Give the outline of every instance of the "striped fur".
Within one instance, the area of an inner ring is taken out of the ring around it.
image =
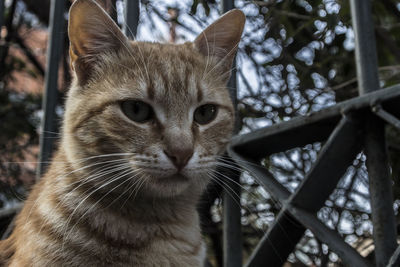
[[[205,248],[201,236],[196,204],[199,197],[206,186],[215,167],[216,158],[223,152],[232,132],[233,124],[233,108],[226,85],[230,67],[244,24],[243,14],[236,10],[229,13],[205,30],[194,42],[180,45],[128,41],[113,22],[95,2],[88,0],[78,0],[71,6],[69,27],[71,64],[75,77],[67,97],[62,136],[58,150],[47,173],[34,187],[16,221],[15,228],[10,238],[0,243],[0,263],[4,266],[202,266],[205,255]],[[128,99],[136,99],[150,104],[154,110],[155,116],[151,122],[137,123],[130,120],[121,112],[120,102]],[[170,148],[188,147],[194,151],[185,168],[177,170],[164,151]],[[217,118],[205,125],[196,124],[193,120],[193,113],[196,108],[207,103],[215,104],[218,108]]]

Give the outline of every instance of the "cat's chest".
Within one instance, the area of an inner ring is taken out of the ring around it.
[[[92,217],[91,227],[95,228],[102,229],[105,242],[109,242],[107,246],[102,246],[104,258],[103,261],[120,262],[120,266],[201,266],[205,258],[205,247],[201,237],[197,221],[195,219],[192,224],[165,223],[159,222],[150,222],[146,223],[131,221],[120,218],[115,218],[109,215],[98,215]]]
[[[143,230],[140,234],[140,241],[143,245],[142,247],[138,246],[138,240],[131,246],[118,246],[110,245],[101,247],[103,251],[100,255],[93,258],[93,265],[102,266],[111,266],[104,263],[112,263],[112,266],[137,266],[150,267],[163,266],[167,267],[192,266],[194,267],[203,265],[206,255],[205,243],[199,238],[195,242],[189,238],[182,238],[178,235],[164,235],[152,234],[151,239],[147,239],[144,243],[142,237],[144,235]],[[79,259],[80,263],[83,260],[88,262],[88,259]],[[193,233],[193,237],[197,235],[197,233]],[[150,234],[146,237],[149,238]]]

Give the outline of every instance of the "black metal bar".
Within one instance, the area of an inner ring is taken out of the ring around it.
[[[13,230],[15,225],[15,221],[17,217],[15,214],[11,214],[13,215],[10,215],[9,223],[8,224],[1,236],[1,240],[4,240],[8,238],[11,234]]]
[[[355,43],[356,49],[355,49],[357,72],[359,91],[361,95],[380,89],[377,66],[377,59],[374,28],[371,12],[371,0],[350,0],[352,20],[355,34]]]
[[[317,212],[322,206],[336,186],[340,179],[362,148],[363,130],[361,122],[357,118],[349,116],[344,116],[320,152],[317,160],[310,171],[291,197],[288,201],[295,206],[301,207],[310,212]]]
[[[388,264],[387,267],[396,267],[400,266],[400,246],[397,247],[397,248],[390,259]]]
[[[235,160],[237,160],[238,164],[246,170],[248,170],[252,177],[256,179],[263,187],[267,189],[273,199],[276,200],[283,205],[284,202],[290,197],[290,193],[283,185],[279,183],[269,171],[265,168],[259,165],[258,166],[256,162],[252,162],[251,159],[244,157],[237,153],[230,146],[228,149],[228,154]]]
[[[233,174],[229,177],[235,182],[230,182],[229,185],[234,193],[228,191],[228,189],[225,189],[223,195],[223,253],[224,251],[223,260],[223,265],[226,267],[237,267],[242,266],[242,244],[241,221],[241,214],[240,199],[241,189],[239,184],[240,182],[240,172],[230,172]],[[237,81],[236,68],[233,67],[231,71],[231,76],[227,86],[230,88],[229,92],[235,108],[235,114],[237,114]],[[221,8],[224,13],[234,8],[234,0],[225,0],[221,1]],[[239,129],[239,121],[237,116],[235,116],[235,127],[234,132],[237,133]],[[236,66],[236,60],[233,61],[233,66]]]
[[[281,210],[274,222],[267,232],[260,241],[252,254],[247,261],[246,267],[275,266],[282,266],[286,261],[288,256],[294,249],[296,245],[303,235],[306,228],[296,220],[290,213],[285,210]]]
[[[40,178],[45,171],[52,154],[54,141],[54,132],[56,132],[56,124],[57,126],[55,110],[58,96],[58,75],[59,63],[61,58],[64,36],[64,26],[65,22],[64,18],[65,6],[65,0],[52,0],[51,2],[49,30],[50,34],[48,43],[46,71],[45,80],[45,89],[43,95],[42,109],[44,113],[41,126],[42,132],[40,138],[40,147],[39,162],[37,174],[37,178]]]
[[[240,181],[240,172],[229,170],[228,168],[224,168],[220,171],[225,175],[220,179],[225,179],[224,183],[225,183],[223,194],[223,264],[225,267],[238,266],[236,267],[242,266],[242,243],[241,220],[241,210],[240,199],[241,189],[239,185]],[[231,165],[234,165],[233,161]]]
[[[229,11],[230,10],[235,8],[234,3],[234,1],[232,0],[225,0],[221,1],[221,4],[222,8],[221,8],[224,13]]]
[[[383,109],[381,105],[377,105],[372,108],[372,111],[379,117],[388,123],[400,130],[400,120],[398,119],[394,116]]]
[[[397,247],[396,235],[397,236],[395,219],[393,207],[392,187],[386,150],[384,125],[382,121],[371,113],[366,120],[365,152],[367,156],[366,164],[369,176],[373,230],[375,250],[375,260],[377,266],[385,266]],[[377,58],[371,4],[371,0],[350,0],[353,25],[355,34],[355,44],[357,73],[360,95],[371,92],[380,88],[377,68]]]
[[[296,207],[289,205],[288,210],[295,218],[310,230],[311,230],[317,239],[324,243],[328,245],[331,250],[337,254],[346,266],[359,267],[372,267],[373,265],[359,254],[352,246],[343,241],[342,237],[335,231],[328,228],[312,214],[306,211]]]
[[[290,213],[288,207],[290,205],[301,207],[306,210],[313,213],[317,212],[323,205],[328,196],[334,189],[337,183],[362,147],[362,136],[363,132],[359,128],[359,122],[352,117],[344,116],[331,135],[319,154],[318,158],[313,167],[303,181],[294,194],[290,198],[279,214],[277,219],[267,233],[260,242],[251,256],[247,266],[261,266],[266,263],[276,266],[282,265],[304,233],[305,227],[300,224]]]
[[[11,207],[0,209],[0,221],[2,221],[2,227],[1,240],[8,238],[12,231],[13,230],[16,217],[15,215],[20,211],[23,205],[24,204],[19,202],[12,205]],[[4,227],[6,229],[3,231]]]
[[[397,239],[396,222],[393,208],[392,181],[390,177],[390,173],[385,139],[384,122],[372,114],[367,119],[366,125],[365,152],[367,156],[366,164],[369,178],[369,188],[370,192],[374,242],[375,248],[375,257],[377,266],[385,266],[388,262],[390,258],[397,246]]]
[[[357,266],[364,267],[371,266],[371,264],[357,253],[351,246],[344,242],[340,236],[333,230],[329,229],[316,218],[313,214],[290,205],[287,205],[288,210],[293,217],[304,226],[311,230],[318,239],[329,246],[348,266]],[[270,192],[273,198],[283,204],[290,196],[290,192],[278,182],[274,178],[266,169],[251,162],[245,163],[249,160],[231,150],[229,150],[229,153],[232,158],[240,161],[240,165],[250,172],[254,178]]]
[[[0,0],[0,29],[1,31],[1,26],[2,28],[4,22],[5,8],[5,0]]]
[[[311,230],[317,238],[327,245],[349,266],[371,266],[371,264],[358,254],[351,246],[344,242],[340,236],[333,230],[329,229],[318,220],[315,216],[308,212],[292,206],[288,205],[288,210],[293,217],[304,226]],[[278,200],[282,205],[288,198],[289,200],[290,192],[278,182],[268,170],[244,157],[239,154],[235,153],[235,151],[230,148],[228,151],[230,156],[235,160],[237,160],[244,169],[248,170],[255,179],[268,190],[268,192],[272,195],[273,199]],[[274,251],[272,247],[274,243],[270,243],[266,249]],[[276,254],[275,258],[279,258]],[[277,222],[282,224],[282,221]],[[275,246],[275,250],[280,251],[278,250]]]
[[[16,203],[11,206],[12,207],[0,209],[0,218],[7,217],[18,212],[22,207],[23,205],[23,203]]]
[[[136,37],[137,33],[137,27],[138,27],[140,11],[139,0],[124,0],[125,5],[124,14],[125,22],[123,25],[123,30],[125,34],[128,38],[133,39]]]
[[[336,105],[306,116],[293,118],[289,121],[262,128],[247,134],[235,136],[231,143],[231,147],[238,153],[251,156],[255,160],[260,159],[268,155],[293,148],[303,146],[314,142],[326,140],[334,128],[341,118],[343,112],[347,112],[355,110],[364,111],[369,111],[371,106],[376,103],[380,103],[385,110],[395,115],[400,115],[400,109],[397,107],[400,99],[400,84],[395,86],[370,93],[340,103]]]
[[[42,65],[34,55],[32,51],[26,46],[24,40],[20,37],[18,33],[16,33],[14,37],[15,39],[15,40],[23,51],[26,56],[30,61],[36,68],[39,73],[43,76],[45,75],[45,71]]]

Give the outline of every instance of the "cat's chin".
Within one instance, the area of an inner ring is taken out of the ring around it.
[[[146,194],[148,194],[154,197],[172,197],[181,195],[188,190],[192,182],[190,178],[179,173],[174,174],[166,176],[159,175],[155,175],[148,177],[148,181],[144,190],[146,190]]]

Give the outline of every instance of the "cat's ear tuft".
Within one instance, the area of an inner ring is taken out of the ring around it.
[[[245,16],[243,12],[237,9],[235,9],[226,13],[208,27],[195,39],[194,44],[200,53],[207,57],[209,56],[216,57],[224,71],[229,70],[231,67],[233,59],[236,53],[243,30],[245,22]]]
[[[85,79],[89,74],[93,64],[98,60],[100,55],[112,52],[116,52],[127,45],[128,40],[108,14],[93,0],[76,0],[71,6],[69,14],[68,32],[70,43],[70,52],[71,66],[77,74],[79,80]]]

